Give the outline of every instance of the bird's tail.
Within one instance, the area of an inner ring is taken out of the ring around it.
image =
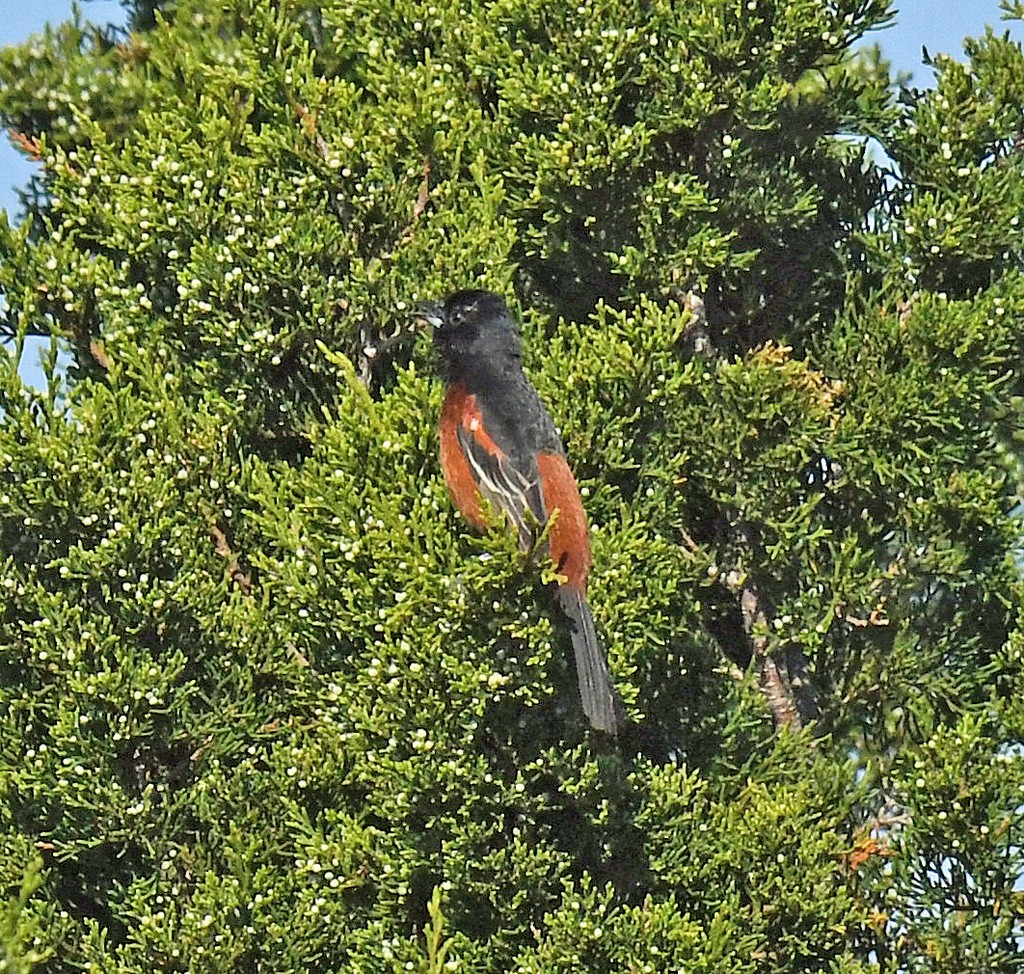
[[[563,584],[558,587],[559,602],[572,627],[571,639],[574,652],[580,693],[583,709],[594,728],[613,735],[617,733],[619,722],[619,703],[609,675],[604,655],[598,640],[593,618],[584,594],[570,584]]]

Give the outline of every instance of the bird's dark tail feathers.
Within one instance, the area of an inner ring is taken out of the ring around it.
[[[617,733],[620,722],[620,705],[611,681],[602,649],[599,643],[592,615],[584,594],[569,584],[559,585],[558,592],[560,604],[572,627],[571,638],[575,656],[579,687],[583,710],[594,728],[613,735]]]

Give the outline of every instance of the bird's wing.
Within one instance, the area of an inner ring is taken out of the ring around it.
[[[504,514],[519,534],[520,545],[525,551],[534,544],[547,519],[539,473],[535,463],[525,470],[497,447],[477,424],[471,422],[458,427],[458,441],[482,496],[498,511]]]

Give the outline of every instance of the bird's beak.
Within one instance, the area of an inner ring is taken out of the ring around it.
[[[424,302],[411,312],[411,317],[424,320],[434,328],[439,328],[444,324],[443,305],[439,302]]]

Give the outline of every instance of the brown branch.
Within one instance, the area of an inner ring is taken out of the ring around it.
[[[37,137],[27,135],[12,129],[8,129],[8,135],[10,140],[13,145],[33,161],[38,162],[42,161],[42,156],[41,145]]]
[[[368,389],[372,387],[375,363],[380,355],[386,352],[403,334],[402,323],[396,323],[390,333],[376,327],[372,317],[359,321],[354,355],[357,374],[362,384]]]
[[[105,372],[111,368],[111,360],[101,339],[92,333],[85,315],[75,316],[70,324],[70,328],[74,342],[79,354],[79,364],[90,360]],[[48,294],[48,290],[45,286],[39,289]]]
[[[912,314],[919,297],[919,292],[913,292],[908,299],[898,298],[896,304],[896,310],[898,314],[898,322],[901,327],[905,327]]]
[[[197,746],[189,756],[189,760],[194,763],[200,760],[213,742],[213,735],[207,735],[203,742]]]
[[[359,378],[362,383],[367,389],[371,388],[373,373],[373,364],[379,351],[372,326],[369,321],[364,320],[359,323],[358,330],[358,347],[356,353],[356,365]]]
[[[745,630],[750,637],[754,657],[759,663],[759,685],[769,704],[777,727],[788,726],[798,731],[802,724],[792,686],[768,651],[767,628],[767,619],[754,583],[748,580],[743,586],[740,597],[740,606]]]
[[[301,666],[306,667],[310,666],[308,659],[296,646],[293,641],[289,640],[285,645],[289,652]]]
[[[701,552],[701,548],[685,529],[680,527],[678,530],[682,539],[690,552],[696,554]]]
[[[111,364],[111,360],[105,350],[104,344],[101,340],[94,338],[90,338],[88,345],[89,352],[94,361],[105,371],[109,370]]]
[[[693,354],[709,360],[714,357],[715,351],[711,338],[711,332],[704,300],[697,292],[691,289],[684,292],[681,286],[674,284],[669,289],[669,295],[689,314],[690,318],[683,331],[681,338],[692,350]],[[673,272],[673,277],[678,277],[678,272]]]
[[[843,616],[844,621],[856,628],[879,627],[884,627],[890,625],[890,620],[881,614],[879,610],[872,610],[867,619],[861,618],[848,614]]]
[[[132,33],[125,42],[115,45],[113,51],[114,55],[120,63],[131,67],[141,64],[149,58],[149,47],[142,40],[139,34]]]
[[[293,106],[306,133],[314,138],[316,147],[322,158],[330,165],[335,162],[335,157],[329,145],[319,132],[316,117],[307,110],[305,106],[293,100]]]
[[[215,549],[218,555],[225,559],[228,563],[228,574],[231,580],[240,588],[244,595],[249,596],[251,592],[251,576],[242,570],[238,559],[231,549],[224,531],[213,521],[208,528],[209,532],[215,543]]]
[[[418,196],[414,205],[412,212],[412,220],[414,224],[422,215],[428,205],[430,194],[429,180],[431,172],[431,165],[429,156],[425,156],[423,161],[422,170],[422,179]]]

